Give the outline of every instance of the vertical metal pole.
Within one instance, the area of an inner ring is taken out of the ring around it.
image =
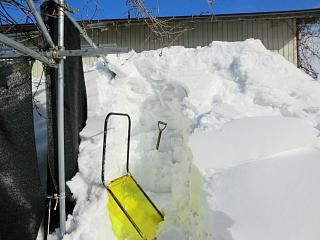
[[[65,202],[65,169],[64,138],[64,58],[60,58],[58,66],[58,88],[57,86],[58,92],[57,108],[58,136],[58,161],[59,183],[59,203],[60,225],[60,229],[61,237],[63,237],[65,233],[66,229],[65,223],[66,219]],[[58,21],[58,46],[59,50],[64,50],[64,10],[63,8],[64,4],[64,0],[59,0]]]
[[[83,29],[73,17],[67,11],[64,13],[67,18],[68,16],[68,18],[79,31],[81,36],[85,37],[84,38],[89,44],[91,46],[94,48],[98,49],[98,47],[88,35],[85,29]],[[100,56],[107,65],[108,60],[107,62],[106,56],[105,56],[101,54]],[[53,0],[56,2],[59,0]]]

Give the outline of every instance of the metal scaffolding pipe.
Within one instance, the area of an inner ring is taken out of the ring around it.
[[[63,238],[66,230],[66,226],[65,222],[66,220],[65,197],[65,164],[64,141],[64,59],[60,58],[58,65],[57,77],[58,85],[57,89],[58,94],[57,98],[57,109],[58,141],[58,159],[59,197],[59,204],[60,226],[60,230],[61,238]],[[58,13],[58,46],[59,50],[64,50],[64,0],[59,0]]]
[[[56,63],[52,60],[33,50],[25,46],[24,45],[13,40],[4,35],[5,34],[0,33],[0,42],[1,42],[10,47],[21,53],[29,56],[44,63],[45,64],[51,67],[57,68],[57,67]]]
[[[43,20],[40,15],[36,9],[35,5],[33,0],[27,0],[28,5],[39,26],[42,33],[46,41],[47,41],[51,48],[54,48],[55,46],[55,45],[43,21]]]
[[[90,49],[72,50],[68,50],[60,51],[57,53],[59,57],[63,57],[64,56],[68,57],[83,56],[81,57],[88,56],[99,56],[102,54],[111,54],[126,53],[128,52],[128,48],[99,48],[97,49],[94,48]]]

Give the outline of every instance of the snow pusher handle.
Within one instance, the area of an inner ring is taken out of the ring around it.
[[[131,119],[129,115],[124,113],[119,113],[111,112],[106,116],[104,126],[103,148],[102,161],[102,169],[101,176],[102,184],[105,185],[104,169],[106,156],[106,145],[107,133],[108,121],[111,116],[122,116],[127,117],[128,121],[128,125],[127,148],[127,152],[126,169],[127,175],[129,172],[129,159],[130,143],[131,125]]]

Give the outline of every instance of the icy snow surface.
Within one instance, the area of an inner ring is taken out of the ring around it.
[[[73,215],[68,217],[66,240],[76,239],[91,240],[114,239],[107,209],[107,193],[101,182],[102,131],[105,116],[110,112],[122,112],[130,114],[132,121],[130,168],[132,173],[165,215],[165,221],[161,224],[158,240],[203,239],[216,240],[284,240],[316,240],[320,239],[320,172],[320,143],[319,139],[320,119],[320,85],[283,58],[266,50],[259,40],[251,40],[236,43],[214,42],[207,47],[192,49],[173,47],[139,53],[132,52],[120,55],[109,55],[107,68],[99,64],[87,68],[85,76],[88,93],[89,108],[87,126],[82,132],[79,159],[79,172],[68,184],[77,200]],[[126,120],[113,117],[108,131],[106,175],[109,182],[125,172]],[[155,149],[158,132],[157,120],[168,122],[168,127],[163,133],[159,152]]]

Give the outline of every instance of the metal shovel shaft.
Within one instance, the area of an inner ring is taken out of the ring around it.
[[[160,143],[161,139],[162,133],[165,129],[167,127],[167,123],[166,122],[158,121],[158,125],[159,133],[157,141],[156,149],[159,150]]]

